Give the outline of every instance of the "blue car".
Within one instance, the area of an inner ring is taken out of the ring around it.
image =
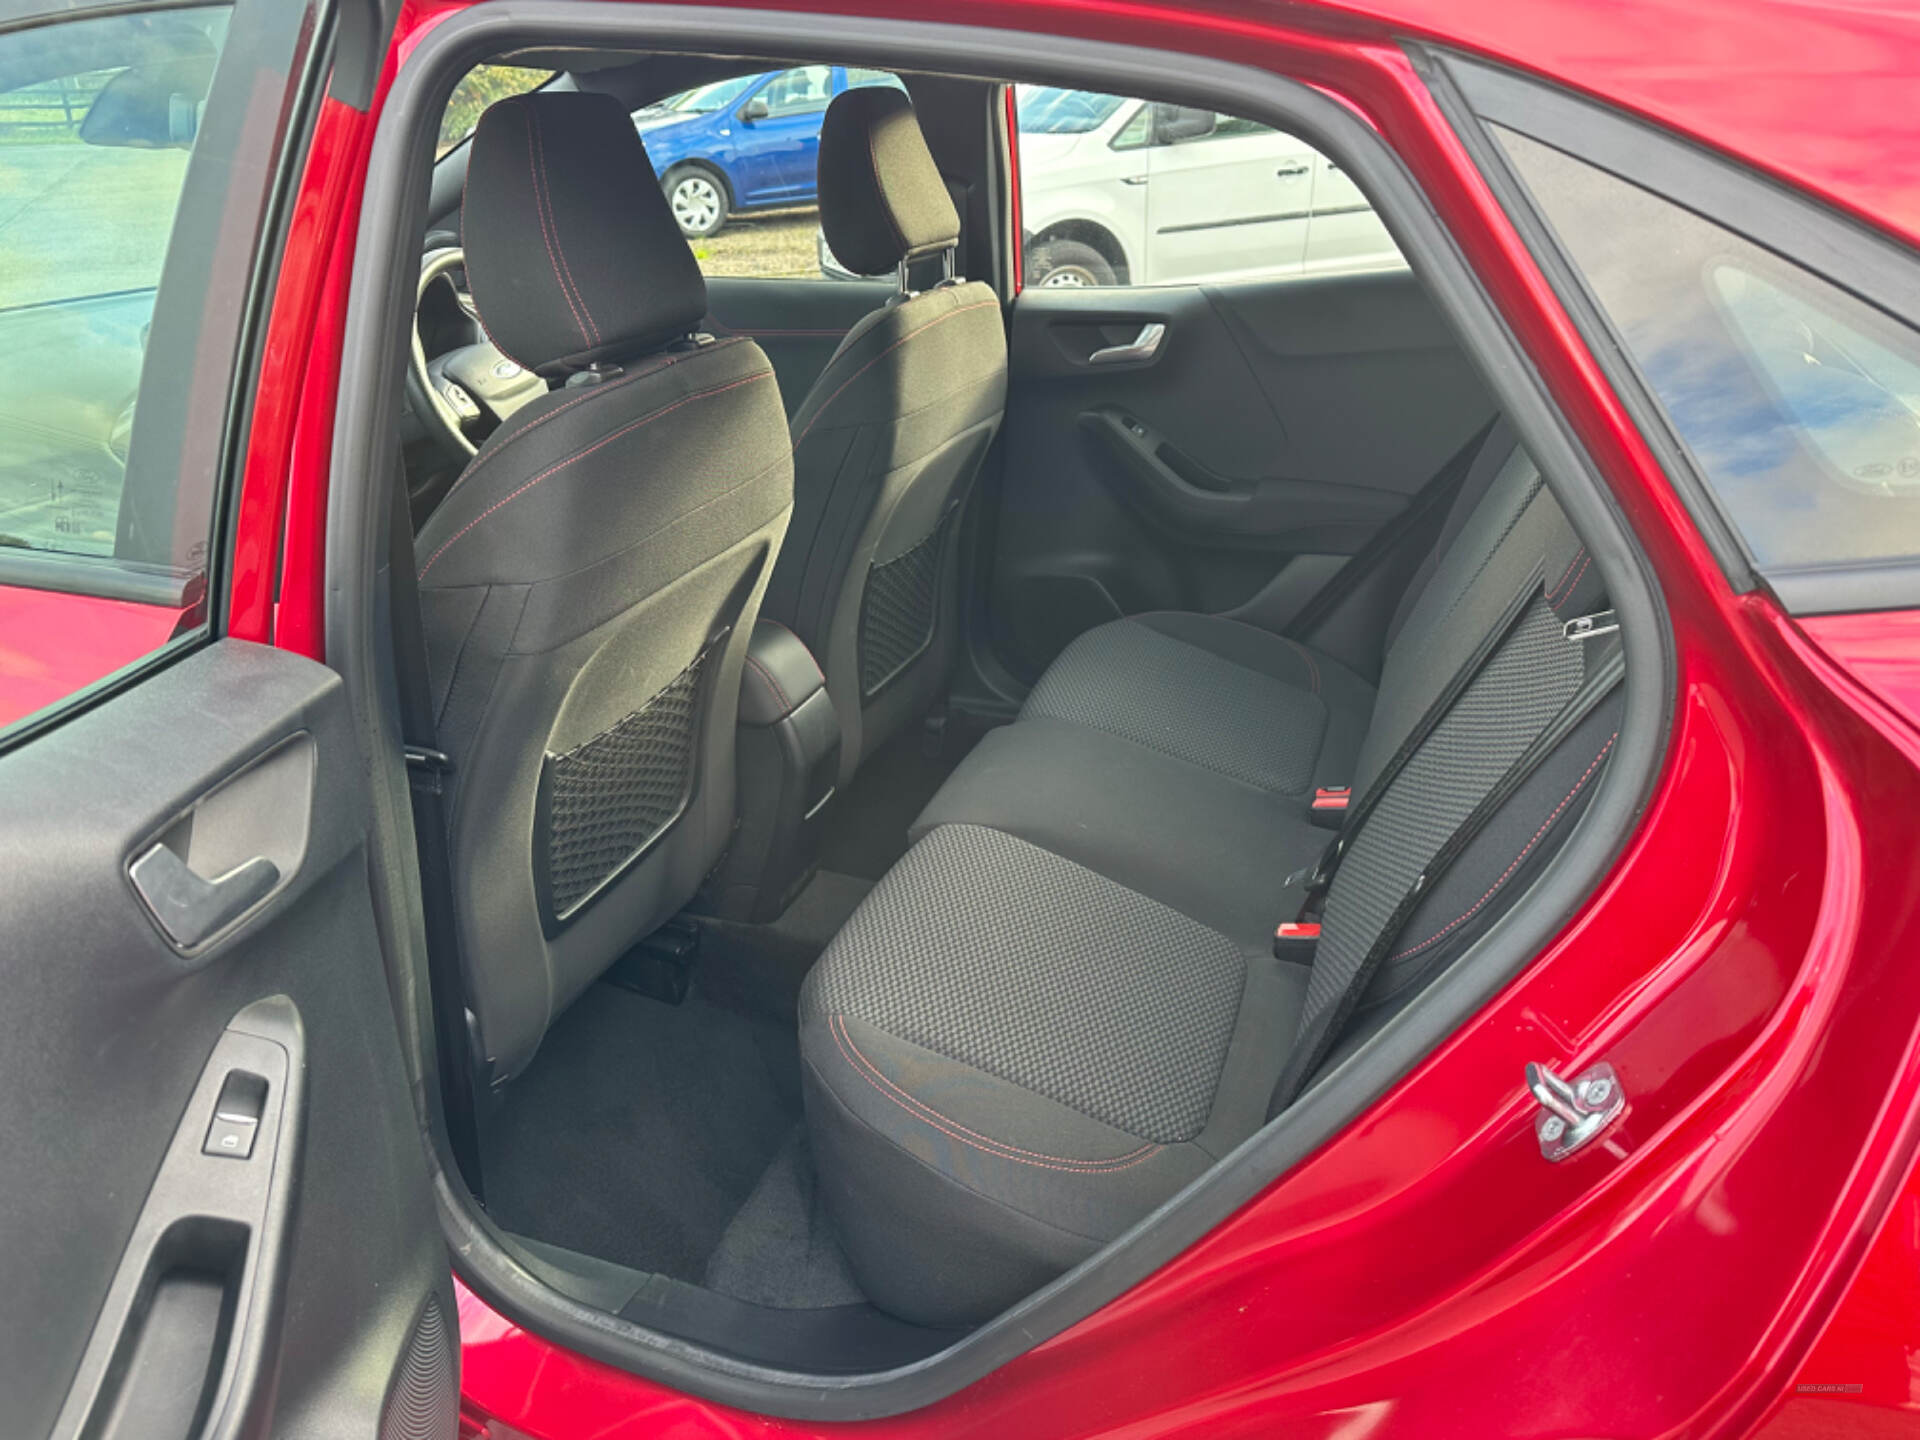
[[[636,113],[633,117],[683,233],[692,239],[715,235],[734,213],[814,203],[817,194],[816,173],[819,132],[830,99],[846,89],[863,85],[900,85],[892,73],[840,66],[813,65],[723,80],[680,93]]]

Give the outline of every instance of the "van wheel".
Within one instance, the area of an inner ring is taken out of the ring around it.
[[[717,175],[701,166],[688,165],[671,170],[662,183],[676,221],[683,235],[695,239],[712,236],[722,229],[730,215],[726,185]]]
[[[1028,285],[1041,288],[1102,286],[1113,286],[1118,279],[1108,260],[1091,246],[1071,240],[1054,240],[1040,244],[1026,257]]]

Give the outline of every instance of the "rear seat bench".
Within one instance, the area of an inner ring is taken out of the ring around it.
[[[1378,1026],[1482,932],[1548,859],[1590,796],[1619,720],[1619,688],[1604,688],[1594,658],[1609,646],[1567,640],[1562,619],[1600,609],[1597,577],[1530,461],[1498,427],[1478,454],[1435,549],[1396,615],[1378,692],[1336,662],[1281,637],[1217,617],[1163,614],[1114,622],[1078,639],[1040,679],[1018,721],[987,736],[916,821],[913,847],[869,896],[813,969],[801,998],[801,1042],[808,1121],[820,1183],[857,1277],[876,1304],[911,1321],[948,1325],[981,1321],[1092,1253],[1259,1129],[1315,1070]],[[1275,957],[1273,927],[1296,916],[1307,895],[1296,874],[1319,859],[1332,833],[1308,818],[1314,787],[1350,783],[1365,823],[1347,826],[1309,963]],[[1477,807],[1491,814],[1422,896],[1408,901],[1415,882]]]

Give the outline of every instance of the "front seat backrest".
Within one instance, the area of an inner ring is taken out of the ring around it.
[[[422,615],[441,746],[453,760],[447,811],[458,933],[481,1072],[493,1084],[523,1069],[552,1018],[627,949],[685,905],[722,851],[734,817],[734,728],[746,645],[792,506],[791,454],[782,403],[766,357],[752,341],[693,335],[705,307],[704,280],[674,221],[631,120],[610,96],[558,92],[506,99],[484,112],[471,143],[462,237],[473,304],[494,344],[524,367],[569,382],[515,413],[481,448],[415,540]]]
[[[842,728],[841,777],[849,780],[860,760],[937,699],[946,679],[956,625],[955,520],[1002,418],[1006,385],[1006,340],[998,296],[986,284],[946,281],[919,295],[907,288],[913,263],[951,257],[959,236],[959,219],[905,94],[891,87],[860,87],[837,96],[824,117],[818,151],[819,206],[824,238],[837,259],[858,273],[899,272],[900,292],[850,331],[791,420],[796,470],[794,522],[768,594],[766,612],[793,628],[820,659]]]

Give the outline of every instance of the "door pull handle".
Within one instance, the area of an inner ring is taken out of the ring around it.
[[[1150,322],[1143,325],[1133,341],[1124,344],[1105,347],[1094,351],[1088,358],[1088,365],[1107,365],[1144,362],[1154,358],[1167,333],[1167,325],[1160,322]]]
[[[215,935],[267,897],[280,880],[279,868],[266,856],[254,856],[223,875],[210,880],[196,874],[176,852],[163,843],[157,843],[132,863],[128,872],[135,889],[167,936],[181,950],[189,950]]]

